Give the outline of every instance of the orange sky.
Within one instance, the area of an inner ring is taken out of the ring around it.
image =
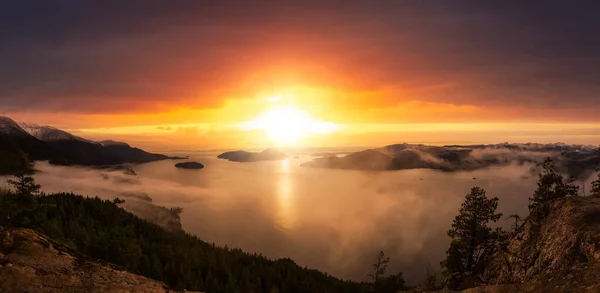
[[[168,148],[236,148],[280,145],[283,141],[267,136],[262,130],[242,130],[240,124],[255,119],[271,108],[286,105],[295,107],[315,121],[335,123],[337,131],[324,134],[308,134],[288,145],[311,146],[355,145],[367,146],[406,142],[423,143],[487,143],[507,141],[565,142],[595,144],[600,142],[599,43],[591,24],[599,21],[590,8],[548,4],[531,7],[508,3],[501,7],[482,2],[458,1],[433,1],[429,3],[393,1],[375,1],[371,3],[349,0],[342,7],[334,1],[319,4],[308,1],[279,5],[251,5],[243,1],[230,1],[227,5],[185,2],[168,5],[157,3],[118,2],[105,6],[92,3],[77,6],[13,4],[0,15],[9,24],[0,28],[0,35],[7,36],[0,50],[0,114],[21,121],[52,125],[94,139],[114,138],[156,150]],[[283,98],[275,104],[266,99],[278,96]]]

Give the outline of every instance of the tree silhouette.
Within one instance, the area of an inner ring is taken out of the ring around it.
[[[36,184],[32,176],[34,174],[33,165],[26,154],[20,151],[19,166],[12,174],[14,177],[14,179],[8,179],[7,183],[13,186],[16,194],[23,196],[30,196],[37,195],[40,189],[40,185]]]
[[[537,221],[542,219],[548,214],[548,203],[554,199],[563,198],[567,196],[576,196],[578,193],[579,187],[572,184],[572,181],[565,181],[562,175],[555,171],[553,160],[547,157],[542,166],[542,170],[539,175],[539,179],[537,184],[537,188],[533,196],[529,198],[529,207],[530,213]]]
[[[431,273],[431,269],[429,264],[426,270],[426,274],[425,279],[422,284],[421,283],[420,289],[426,292],[431,291],[433,291],[437,289],[437,279],[435,275]]]
[[[597,174],[597,178],[596,180],[592,182],[592,185],[591,196],[598,197],[600,197],[600,163],[598,163],[599,165],[596,170]],[[596,152],[596,155],[599,162],[600,162],[600,148],[598,148]]]
[[[390,259],[389,257],[386,257],[383,251],[380,251],[376,261],[372,266],[372,271],[367,275],[371,280],[371,284],[372,292],[379,293],[395,293],[401,290],[405,289],[405,282],[402,273],[400,273],[388,276],[385,276]]]
[[[468,273],[472,275],[478,275],[483,269],[483,259],[485,255],[497,246],[507,236],[500,228],[492,229],[488,224],[499,220],[502,214],[496,212],[498,204],[498,197],[488,198],[484,189],[475,186],[467,196],[461,206],[459,214],[455,218],[453,222],[452,227],[448,232],[448,236],[452,239],[450,247],[447,252],[447,259],[441,262],[445,275],[451,275],[457,273],[463,275]]]
[[[373,264],[372,265],[372,272],[367,275],[370,277],[373,284],[377,284],[382,277],[386,273],[388,264],[390,262],[390,258],[385,256],[384,252],[380,250],[379,256],[378,254],[377,261]]]
[[[600,170],[597,171],[598,177],[595,181],[592,182],[591,196],[600,197]]]
[[[515,221],[515,225],[513,227],[513,233],[514,231],[515,233],[519,226],[518,223],[522,220],[520,216],[517,214],[513,214],[509,216],[505,219],[514,219]]]

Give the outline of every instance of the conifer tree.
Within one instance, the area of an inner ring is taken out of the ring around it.
[[[405,283],[402,272],[392,275],[386,276],[388,265],[390,261],[390,258],[385,256],[384,252],[380,251],[377,258],[376,262],[372,266],[372,271],[367,275],[371,280],[371,286],[372,292],[377,293],[395,293],[404,289],[405,289]]]
[[[32,176],[34,173],[33,169],[33,165],[28,158],[27,154],[20,152],[20,164],[17,170],[13,173],[14,179],[7,180],[7,183],[13,186],[17,195],[26,196],[30,196],[37,195],[40,189],[40,185],[36,184]]]
[[[566,181],[562,175],[555,171],[553,162],[549,157],[543,163],[542,168],[537,185],[537,189],[534,193],[533,197],[529,198],[529,206],[530,214],[538,221],[544,218],[548,212],[548,203],[552,200],[569,196],[577,196],[580,187],[573,185],[571,181]]]
[[[503,214],[495,212],[498,206],[498,197],[488,198],[484,189],[475,186],[467,196],[462,204],[459,213],[455,218],[453,222],[452,227],[448,232],[448,236],[452,239],[450,247],[447,252],[447,258],[441,264],[444,269],[444,275],[450,275],[457,273],[463,275],[468,273],[474,275],[479,274],[483,269],[483,259],[488,251],[489,252],[505,239],[506,235],[500,228],[492,229],[488,224],[498,221]]]

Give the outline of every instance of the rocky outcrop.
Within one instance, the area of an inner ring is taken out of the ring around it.
[[[558,292],[600,292],[600,198],[590,197],[569,197],[556,200],[549,204],[549,214],[543,219],[538,221],[528,218],[509,239],[507,246],[491,254],[487,259],[486,269],[481,277],[481,281],[487,284],[461,291],[467,293],[501,293]],[[473,286],[468,284],[459,284],[463,288]],[[422,292],[417,289],[408,292]],[[455,291],[436,291],[440,292],[457,292]]]
[[[544,219],[537,221],[528,218],[510,238],[506,247],[492,254],[481,278],[489,285],[477,287],[461,291],[471,293],[548,292],[600,292],[600,198],[586,197],[570,197],[557,200],[549,204],[549,213]]]
[[[77,254],[34,231],[25,229],[13,229],[0,227],[0,292],[8,293],[25,292],[109,292],[113,293],[128,292],[177,292],[170,289],[163,283],[123,271],[111,265],[92,260]]]
[[[538,223],[529,219],[518,230],[510,240],[506,249],[495,254],[483,278],[492,283],[520,283],[566,270],[573,269],[583,264],[595,263],[600,261],[600,199],[589,197],[570,197],[563,199],[557,200],[550,204],[549,215]]]

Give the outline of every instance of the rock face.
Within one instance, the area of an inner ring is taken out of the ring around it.
[[[175,167],[179,168],[188,169],[203,169],[204,167],[204,165],[198,162],[181,162],[183,163],[179,163],[175,164]]]
[[[492,255],[482,278],[488,285],[473,288],[462,291],[469,293],[556,292],[600,292],[600,198],[586,197],[570,197],[557,200],[550,204],[550,210],[549,215],[538,223],[528,219],[519,228],[509,240],[507,248]]]
[[[584,197],[571,197],[554,201],[550,206],[550,213],[540,224],[528,220],[510,240],[506,251],[496,253],[484,275],[487,281],[493,283],[521,283],[567,270],[574,270],[583,266],[600,263],[600,198]]]
[[[109,292],[113,293],[128,292],[151,292],[162,293],[175,291],[167,288],[163,283],[123,271],[106,263],[101,263],[81,256],[77,256],[66,248],[56,245],[53,241],[38,233],[27,229],[12,229],[0,227],[0,292],[10,293],[23,292]]]
[[[287,155],[275,149],[266,149],[261,152],[234,151],[226,152],[219,155],[218,158],[227,160],[235,162],[253,162],[264,161],[283,160],[287,158]]]

